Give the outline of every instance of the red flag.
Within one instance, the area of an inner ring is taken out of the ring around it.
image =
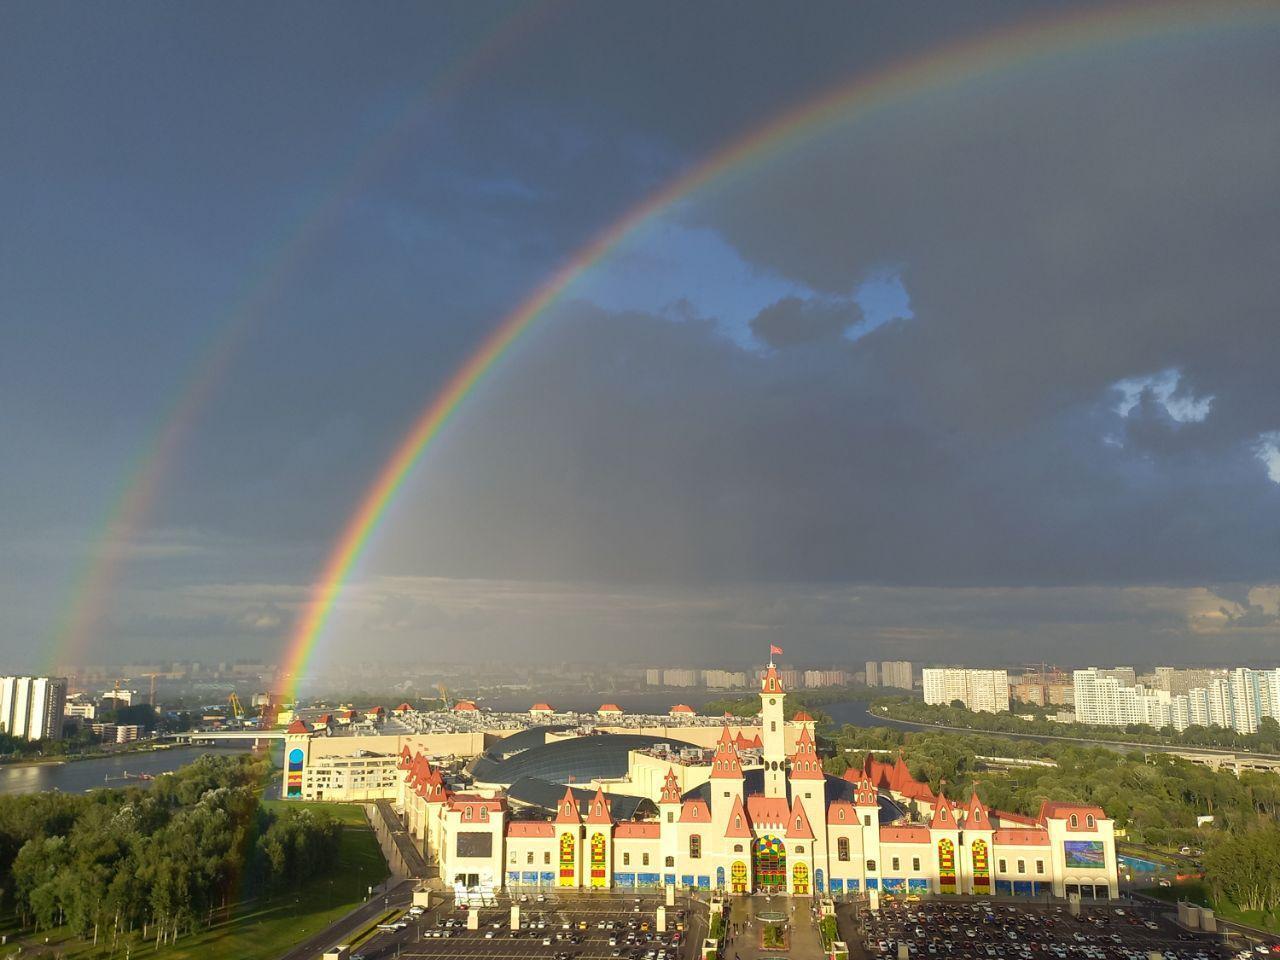
[[[770,655],[779,655],[783,654],[782,648],[771,644],[770,647]]]

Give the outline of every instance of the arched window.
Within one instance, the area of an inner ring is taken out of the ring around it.
[[[735,853],[743,853],[744,849],[742,844],[735,844],[733,848]]]
[[[480,807],[480,820],[487,821],[487,807]]]
[[[741,815],[735,815],[735,828],[740,829],[742,825],[741,819]]]
[[[850,858],[850,846],[848,837],[840,837],[837,842],[838,861],[848,861]]]
[[[701,855],[701,836],[695,834],[690,836],[689,841],[689,855],[690,859],[700,859]]]
[[[845,811],[842,807],[838,812],[838,819],[842,821],[845,820]]]
[[[1078,816],[1074,813],[1070,815],[1069,822],[1071,828],[1078,828]]]
[[[1094,828],[1096,824],[1095,817],[1091,814],[1086,815],[1086,824],[1088,828]]]
[[[472,809],[469,805],[464,807],[463,814],[463,820],[470,821],[472,818]]]

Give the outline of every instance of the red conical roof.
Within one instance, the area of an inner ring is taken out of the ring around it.
[[[566,787],[566,792],[558,807],[554,823],[572,823],[576,824],[581,822],[577,802],[571,788]]]
[[[771,663],[768,667],[762,679],[761,688],[761,693],[780,694],[785,692],[782,685],[775,666]]]
[[[673,769],[669,767],[668,772],[664,780],[664,784],[660,794],[659,803],[681,803],[679,783]]]
[[[798,796],[793,800],[786,827],[786,836],[788,840],[797,839],[814,839],[814,835],[803,806]]]
[[[820,759],[817,754],[812,739],[809,735],[808,728],[803,727],[798,741],[796,753],[792,757],[790,775],[792,780],[823,780],[825,776]]]
[[[739,757],[727,726],[725,726],[718,742],[712,762],[712,771],[710,775],[712,779],[742,779],[743,773]]]
[[[596,795],[590,802],[586,822],[590,824],[612,824],[612,819],[610,811],[610,802],[599,786]]]

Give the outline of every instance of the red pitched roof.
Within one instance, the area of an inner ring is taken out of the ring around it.
[[[785,692],[775,667],[771,662],[762,678],[761,687],[761,692],[768,693],[776,693],[780,694]]]
[[[659,803],[680,803],[680,797],[679,783],[673,769],[669,767],[668,772],[664,779],[664,784],[660,794]]]
[[[994,831],[992,835],[993,843],[1003,845],[1049,845],[1048,831],[1041,829],[1031,828],[1029,829],[1002,829]]]
[[[853,804],[846,800],[834,800],[827,809],[827,823],[832,824],[849,824],[856,825],[861,823]]]
[[[955,813],[948,799],[944,795],[939,795],[930,824],[931,829],[941,829],[950,830],[958,828]]]
[[[617,824],[614,835],[616,839],[658,839],[660,835],[661,825],[655,822],[625,822]]]
[[[743,805],[741,796],[735,794],[733,806],[730,812],[725,833],[726,838],[748,839],[752,836],[750,820]]]
[[[394,712],[402,713],[409,712],[413,709],[409,703],[406,702],[401,704],[396,708]]]
[[[671,707],[670,714],[694,714],[695,710],[690,706],[686,704],[678,704]]]
[[[617,705],[612,703],[605,703],[599,709],[598,713],[603,713],[607,712],[614,713],[623,713],[622,709]]]
[[[931,837],[929,827],[917,825],[906,825],[902,826],[880,826],[880,843],[893,842],[920,843],[931,843]]]
[[[793,722],[802,723],[809,723],[814,722],[813,717],[803,710],[799,710],[793,717]]]
[[[754,794],[746,797],[746,808],[752,822],[758,826],[769,825],[780,827],[786,823],[789,814],[789,810],[785,797],[768,797],[758,794]]]
[[[609,824],[613,823],[610,811],[610,802],[603,792],[602,788],[598,787],[595,797],[590,801],[586,823],[591,824]]]
[[[710,823],[710,810],[708,804],[700,799],[684,800],[678,822]]]
[[[544,821],[518,821],[507,824],[506,835],[510,837],[543,837],[550,838],[555,836],[555,824]]]
[[[543,702],[539,702],[534,704],[530,709],[530,712],[554,712],[552,707],[548,704]]]
[[[729,730],[725,725],[720,739],[717,744],[712,763],[712,771],[710,775],[711,779],[741,779],[743,774],[739,757],[730,737]]]
[[[989,812],[974,790],[965,808],[965,827],[969,829],[989,829],[991,825]]]
[[[469,700],[461,700],[453,707],[454,711],[476,711],[479,709],[474,702]]]
[[[567,823],[572,823],[576,824],[580,822],[579,808],[571,788],[566,787],[566,792],[559,804],[554,822],[558,824]]]
[[[746,738],[740,730],[735,734],[735,747],[740,751],[751,749],[761,749],[763,745],[760,734],[756,734],[750,739]]]
[[[825,776],[823,769],[807,727],[802,727],[796,751],[791,760],[790,778],[794,780],[824,780]]]
[[[1107,817],[1101,807],[1093,805],[1065,802],[1043,801],[1037,819],[1040,823],[1050,819],[1068,821],[1067,830],[1073,830],[1091,831],[1096,828],[1096,823]],[[1095,827],[1087,826],[1087,818],[1090,814],[1094,817]],[[1077,823],[1074,827],[1070,825],[1070,817],[1074,814],[1077,818]]]
[[[814,835],[803,806],[798,796],[793,801],[788,817],[786,835],[788,839],[814,839]]]
[[[1037,819],[1010,812],[992,809],[990,812],[990,819],[994,825],[1001,825],[1005,822],[1020,824],[1028,826],[1036,826],[1040,823]]]
[[[286,730],[286,734],[301,734],[310,733],[311,731],[307,724],[302,719],[298,718],[293,721]]]

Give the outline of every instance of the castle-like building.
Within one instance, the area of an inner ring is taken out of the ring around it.
[[[760,761],[744,767],[738,739],[725,727],[699,785],[682,792],[675,769],[669,769],[655,796],[632,819],[615,819],[604,782],[585,796],[568,785],[553,817],[518,818],[504,791],[452,792],[430,759],[405,747],[398,762],[402,775],[396,802],[410,833],[437,859],[444,881],[471,888],[538,886],[581,888],[695,887],[739,894],[762,892],[807,896],[868,891],[1036,895],[1111,897],[1118,891],[1113,823],[1098,806],[1045,802],[1035,818],[988,809],[975,794],[957,804],[912,777],[901,755],[891,764],[871,758],[839,778],[824,773],[808,724],[785,721],[785,691],[771,663],[761,682]],[[788,728],[796,748],[786,752]]]

